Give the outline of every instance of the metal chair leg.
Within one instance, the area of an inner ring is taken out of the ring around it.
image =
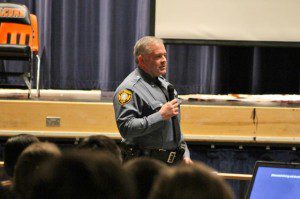
[[[36,86],[37,96],[39,99],[40,95],[40,91],[39,87],[40,81],[40,59],[38,55],[36,55],[37,63],[37,73],[36,78],[37,76],[36,82]]]

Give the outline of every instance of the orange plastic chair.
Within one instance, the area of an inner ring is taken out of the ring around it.
[[[40,74],[40,60],[38,54],[39,46],[37,17],[33,14],[29,14],[27,7],[23,5],[10,3],[0,3],[0,59],[13,60],[24,60],[30,62],[30,71],[22,74],[25,82],[28,88],[29,92],[28,96],[31,97],[31,93],[33,76],[33,70],[35,64],[36,66],[36,84],[37,96],[40,96],[39,84]],[[18,73],[13,73],[11,72],[7,75],[18,75]]]

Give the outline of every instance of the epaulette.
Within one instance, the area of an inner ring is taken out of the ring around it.
[[[141,77],[137,75],[135,76],[130,77],[132,78],[127,79],[127,81],[123,82],[122,88],[123,87],[124,87],[128,89],[132,89],[141,79]]]
[[[141,77],[137,75],[138,76],[135,76],[132,80],[132,84],[133,82],[132,86],[134,87],[134,85],[135,85],[139,82],[141,82],[139,81],[143,79]]]

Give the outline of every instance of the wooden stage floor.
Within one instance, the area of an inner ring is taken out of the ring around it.
[[[258,100],[258,96],[234,95],[219,96],[205,95],[191,95],[189,96],[180,96],[183,101],[181,108],[181,124],[186,140],[190,141],[213,142],[264,143],[285,143],[300,144],[300,109],[298,96],[281,96],[277,95],[263,96]],[[41,90],[41,97],[37,98],[27,99],[27,90],[20,90],[0,89],[0,136],[10,136],[21,133],[30,133],[42,137],[53,137],[76,138],[85,137],[92,134],[100,134],[107,135],[116,139],[120,138],[114,119],[114,115],[112,103],[112,92],[90,91],[83,91]]]

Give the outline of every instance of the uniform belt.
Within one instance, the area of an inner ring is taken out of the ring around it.
[[[173,164],[177,162],[182,159],[182,156],[178,150],[173,150],[155,149],[143,149],[142,151],[144,156],[147,156],[155,158],[167,163],[168,164]]]
[[[149,149],[143,148],[129,147],[128,146],[127,151],[129,151],[133,154],[135,154],[135,157],[149,157],[157,159],[162,161],[168,164],[173,164],[181,160],[183,156],[184,152],[184,149],[180,149],[180,148],[172,150],[158,149]]]

